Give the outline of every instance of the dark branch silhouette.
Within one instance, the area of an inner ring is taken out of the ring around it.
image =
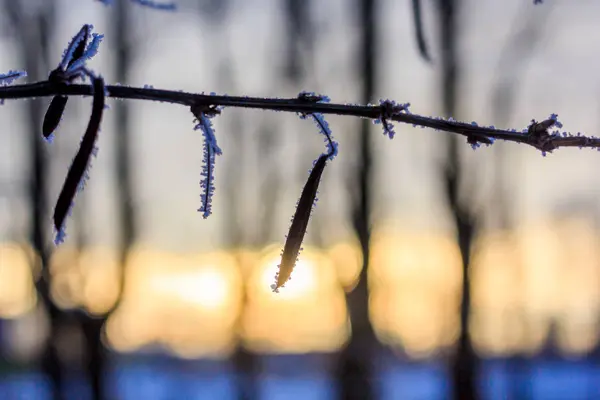
[[[216,106],[245,108],[310,114],[317,113],[350,116],[380,120],[387,110],[386,106],[327,103],[315,103],[302,98],[270,98],[201,94],[177,91],[114,85],[108,85],[106,89],[108,98],[129,99],[164,102],[189,106]],[[558,131],[548,132],[549,127],[562,127],[551,118],[538,123],[533,120],[526,130],[511,130],[482,126],[474,122],[468,123],[436,117],[418,115],[405,110],[386,117],[390,120],[457,134],[471,138],[469,143],[477,142],[490,144],[497,139],[530,145],[544,152],[549,152],[560,147],[600,148],[600,138]],[[0,87],[0,99],[23,99],[61,95],[72,96],[92,96],[93,89],[90,85],[72,84],[67,86],[46,81],[35,83]]]

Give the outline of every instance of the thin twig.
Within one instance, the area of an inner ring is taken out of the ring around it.
[[[205,94],[116,85],[106,86],[108,97],[124,99],[157,101],[188,106],[197,105],[235,107],[301,113],[317,113],[350,116],[380,120],[384,111],[381,106],[311,102],[301,98],[267,98]],[[400,112],[386,117],[390,120],[457,134],[476,139],[497,139],[530,145],[544,152],[549,152],[560,147],[600,148],[600,138],[555,131],[551,134],[529,134],[527,128],[520,130],[507,130],[481,126],[475,123],[467,123],[436,117],[429,117],[407,112]],[[66,86],[47,81],[35,83],[0,87],[0,99],[22,99],[61,95],[92,96],[91,85],[73,84]]]
[[[413,0],[412,5],[414,25],[414,30],[420,55],[425,61],[430,62],[432,61],[429,53],[427,43],[425,37],[423,23],[423,19],[420,0]]]

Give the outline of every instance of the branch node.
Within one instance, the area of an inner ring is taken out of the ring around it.
[[[318,103],[320,102],[325,103],[329,103],[331,99],[327,96],[314,93],[315,92],[302,91],[298,96],[298,100],[302,101],[303,102],[314,103]]]
[[[380,100],[380,118],[373,121],[377,124],[381,123],[383,126],[383,133],[391,139],[395,136],[394,125],[388,121],[396,115],[400,114],[401,112],[410,113],[409,111],[410,103],[397,103],[393,100],[386,99],[384,100]]]
[[[204,114],[205,116],[210,118],[220,114],[222,109],[222,107],[212,104],[197,103],[190,106],[190,110],[199,122],[201,119],[201,115]]]
[[[558,136],[550,134],[548,130],[553,127],[561,128],[563,125],[558,119],[558,114],[551,114],[549,118],[540,122],[538,122],[532,119],[530,124],[527,129],[527,133],[530,144],[542,151],[542,153],[545,157],[545,153],[550,152],[558,147],[558,146],[553,139]]]

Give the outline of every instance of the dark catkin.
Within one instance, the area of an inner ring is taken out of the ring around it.
[[[307,228],[312,209],[314,205],[321,177],[330,154],[322,154],[317,160],[304,187],[286,239],[278,272],[276,276],[276,283],[270,287],[276,292],[285,284],[290,277],[298,257]]]
[[[81,186],[85,173],[88,168],[91,156],[94,154],[95,144],[103,114],[105,99],[104,81],[102,77],[93,78],[93,83],[94,93],[91,116],[85,133],[83,137],[78,151],[70,167],[57,201],[53,216],[54,226],[57,232],[55,242],[60,243],[64,239],[65,233],[65,220],[73,203],[77,191]]]

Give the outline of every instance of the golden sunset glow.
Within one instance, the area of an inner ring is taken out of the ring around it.
[[[347,338],[348,333],[344,291],[338,286],[334,265],[325,254],[315,249],[305,248],[292,274],[292,278],[277,294],[271,291],[270,286],[273,282],[279,261],[280,246],[271,246],[265,250],[257,266],[249,277],[248,288],[248,302],[243,320],[244,339],[248,346],[256,351],[271,353],[321,351],[333,351],[340,347]]]
[[[159,296],[175,298],[192,306],[209,310],[221,308],[226,302],[228,294],[228,283],[225,276],[218,271],[215,267],[209,266],[204,268],[184,274],[165,274],[165,276],[157,275],[153,277],[149,282],[149,290]]]
[[[232,349],[234,337],[234,326],[240,306],[240,276],[232,257],[224,253],[214,253],[197,256],[193,255],[179,255],[156,252],[140,248],[132,253],[127,265],[124,296],[116,312],[108,319],[107,334],[110,343],[117,349],[123,351],[132,351],[151,344],[162,345],[181,357],[223,356]]]
[[[70,308],[81,307],[94,314],[101,314],[109,310],[114,304],[119,296],[120,272],[119,262],[116,252],[104,247],[90,247],[80,251],[64,246],[56,249],[50,261],[50,269],[52,276],[51,293],[54,303],[63,308]]]
[[[399,345],[416,358],[430,355],[435,350],[452,344],[458,333],[458,317],[460,274],[460,258],[458,249],[450,237],[410,234],[401,232],[379,231],[373,237],[370,282],[372,296],[371,303],[371,317],[380,340],[391,345]]]
[[[36,293],[33,285],[32,264],[34,253],[30,248],[9,243],[0,243],[0,316],[3,318],[16,318],[31,310],[35,306],[36,300]]]
[[[471,277],[473,283],[472,300],[473,304],[472,331],[474,343],[480,351],[493,355],[498,355],[531,349],[523,324],[522,306],[524,297],[522,290],[524,281],[519,271],[521,271],[518,261],[515,237],[506,233],[497,233],[480,239],[474,247],[473,263]]]
[[[337,243],[327,250],[327,254],[328,256],[334,264],[336,272],[339,282],[346,291],[352,290],[358,281],[358,278],[363,265],[363,260],[361,250],[358,243],[355,239],[354,241],[349,241]]]
[[[309,292],[315,290],[317,285],[315,266],[303,260],[297,262],[292,274],[292,277],[286,282],[284,287],[280,290],[279,297],[287,300],[296,298],[300,298],[309,294]],[[273,282],[278,269],[279,259],[275,259],[268,262],[267,266],[263,268],[262,279],[262,287],[270,289],[270,286]]]
[[[335,351],[348,339],[349,331],[344,291],[354,287],[362,264],[357,242],[342,242],[323,250],[307,247],[293,271],[291,280],[276,294],[271,291],[280,258],[280,243],[258,251],[248,249],[200,254],[179,254],[155,251],[142,247],[134,248],[127,259],[123,296],[106,326],[107,342],[117,350],[127,352],[157,345],[181,357],[223,357],[230,353],[240,337],[251,350],[269,353]],[[471,264],[472,298],[471,330],[475,346],[481,354],[504,355],[519,352],[534,353],[543,347],[552,330],[560,349],[568,354],[585,353],[597,343],[600,311],[600,267],[600,240],[592,224],[586,220],[571,219],[550,223],[546,222],[513,231],[482,234],[474,245]],[[460,254],[452,237],[384,229],[373,233],[369,276],[371,317],[377,334],[383,343],[400,347],[414,357],[425,357],[453,345],[457,337],[461,268]],[[50,267],[53,278],[51,293],[55,302],[62,308],[82,307],[92,313],[102,313],[114,306],[119,294],[121,273],[116,253],[102,247],[88,248],[80,252],[61,246],[52,257]],[[34,253],[21,246],[5,243],[0,248],[0,316],[13,319],[33,309],[36,300],[31,267]]]

